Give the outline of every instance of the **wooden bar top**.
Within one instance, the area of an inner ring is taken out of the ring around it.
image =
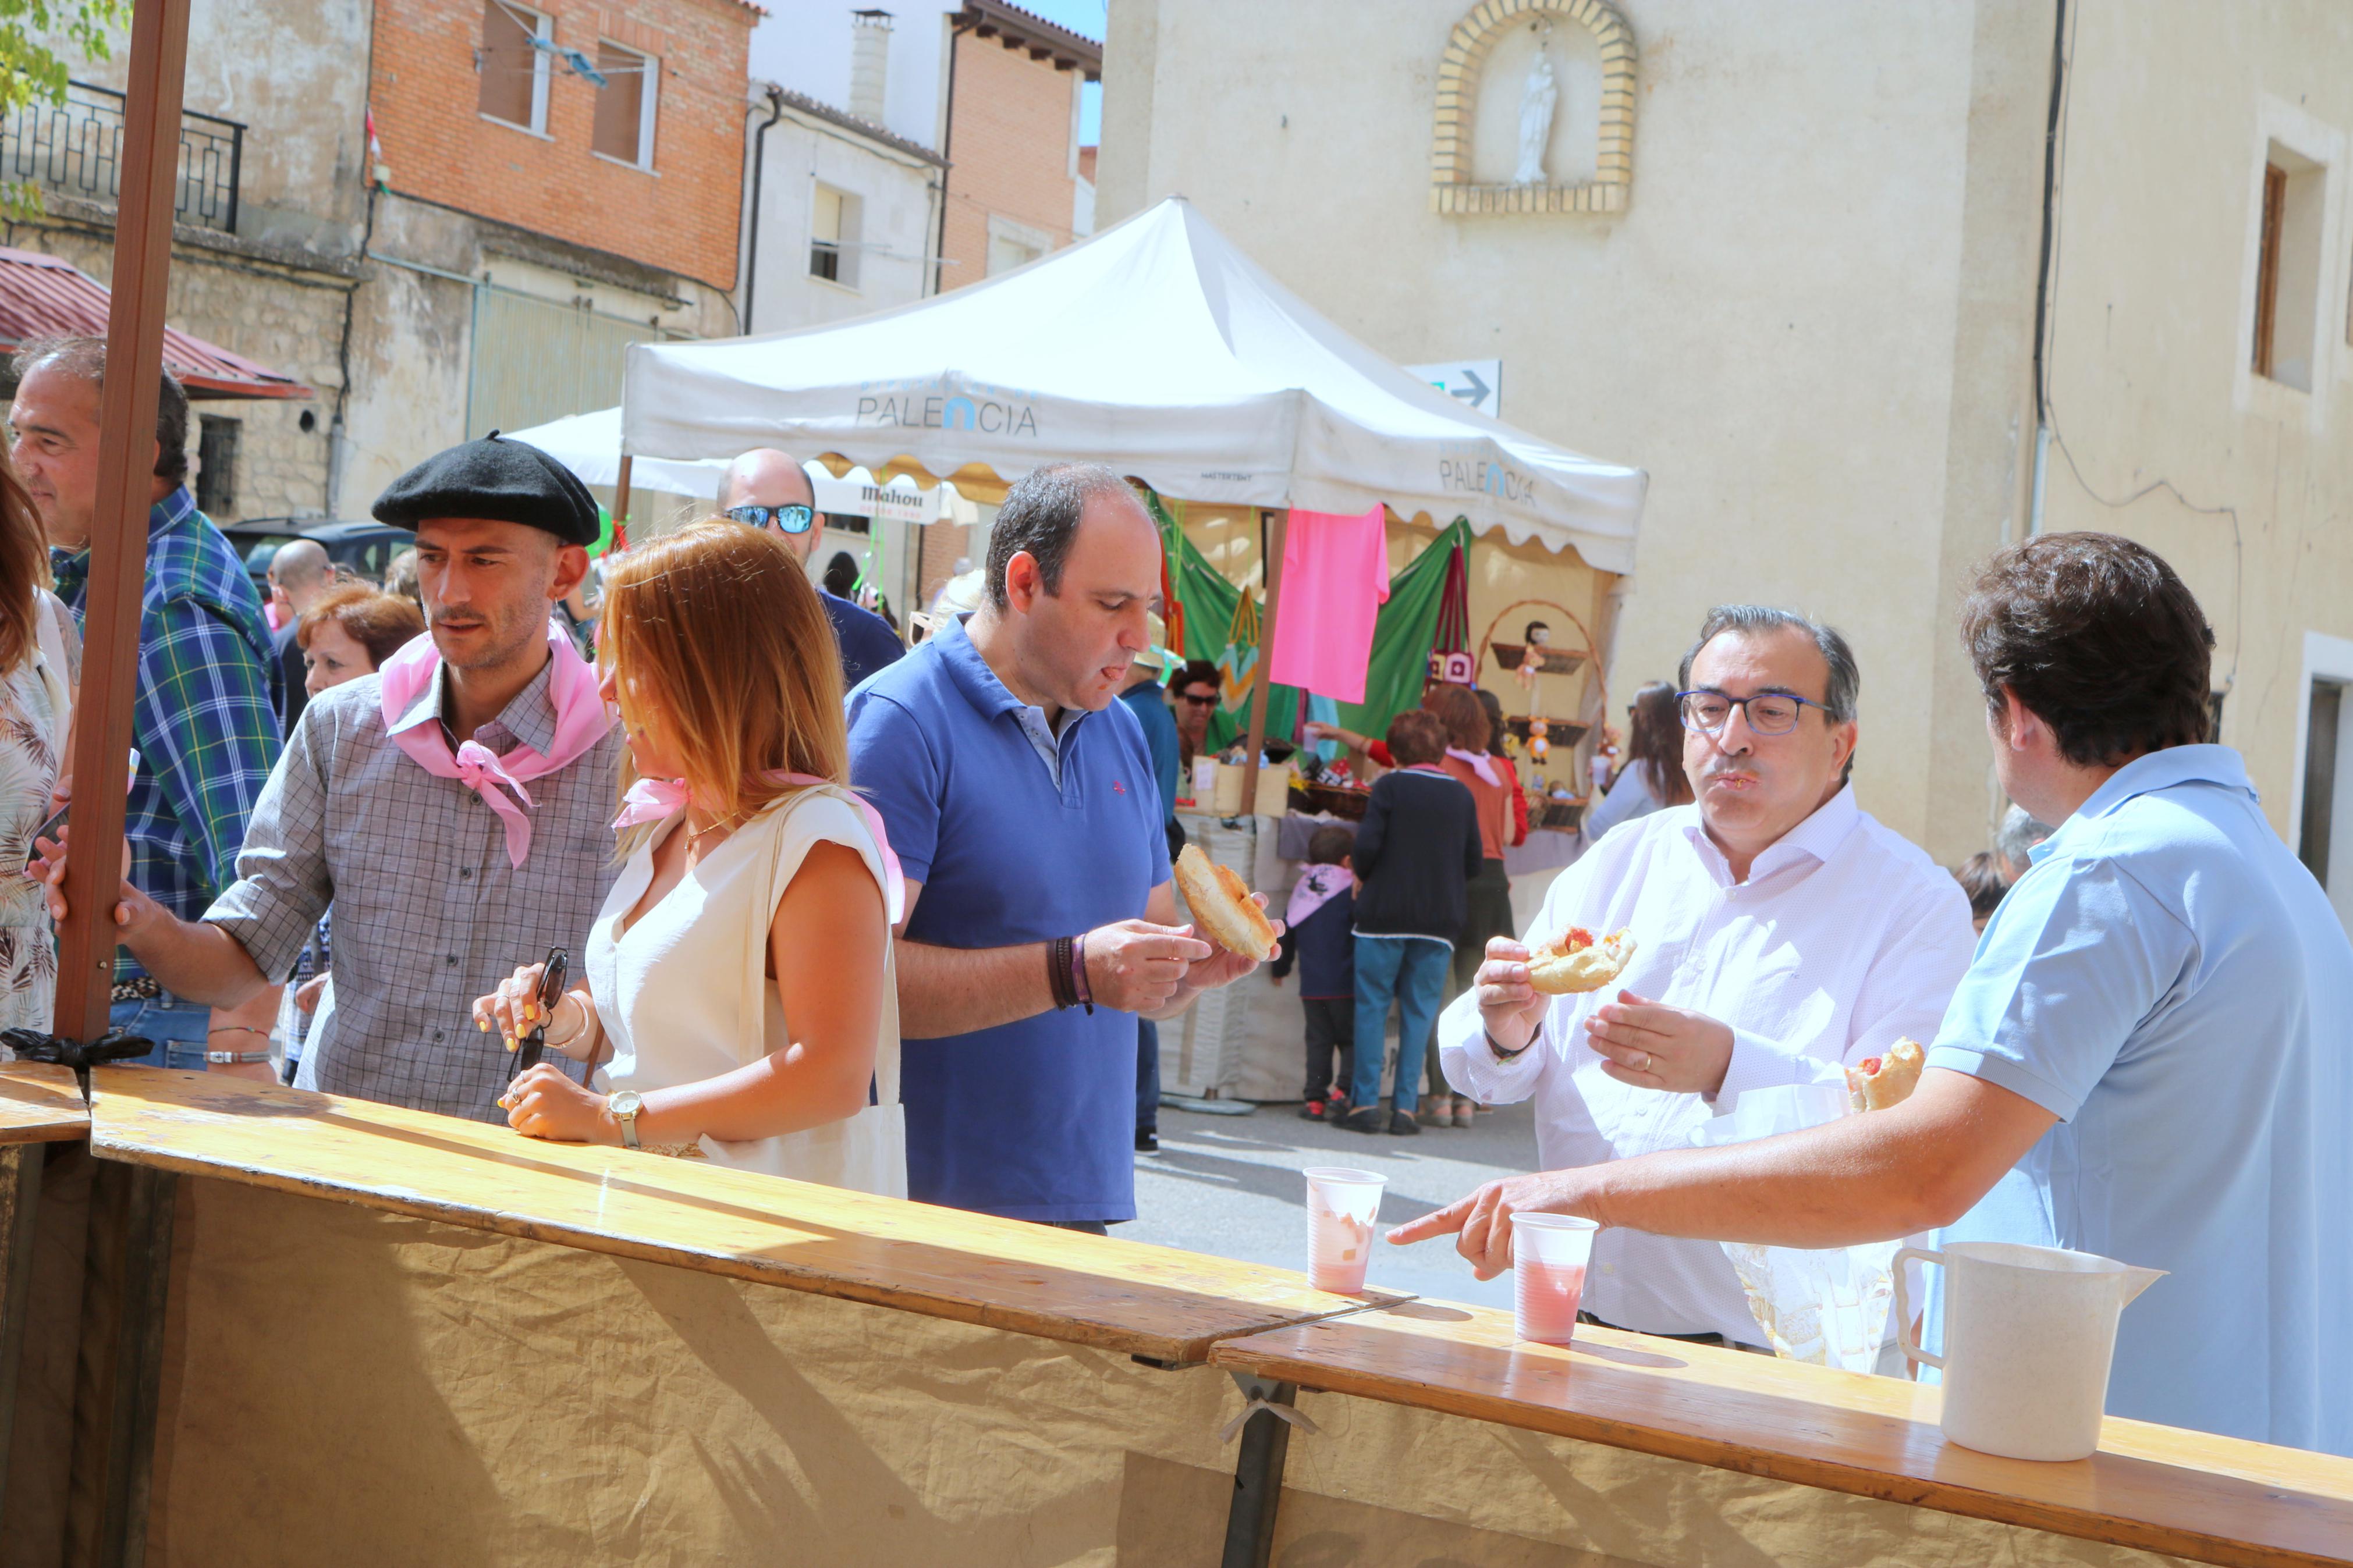
[[[1298,1273],[628,1151],[534,1141],[501,1127],[218,1075],[142,1068],[99,1068],[90,1142],[100,1157],[354,1204],[472,1228],[653,1261],[1172,1362],[1200,1362],[1216,1340],[1410,1299],[1379,1291],[1351,1297],[1314,1290]]]
[[[89,1134],[90,1119],[70,1069],[59,1066],[26,1062],[0,1063],[0,1145],[30,1142],[79,1142]]]
[[[2353,1563],[2353,1460],[2111,1417],[2104,1424],[2101,1450],[2090,1460],[2055,1465],[1999,1458],[1947,1443],[1936,1426],[1939,1394],[1933,1387],[1609,1330],[1580,1328],[1567,1349],[1515,1342],[1511,1313],[1426,1300],[1332,1321],[1296,1325],[1219,1343],[1210,1363],[1327,1391],[1426,1409],[1835,1490],[2242,1568]]]

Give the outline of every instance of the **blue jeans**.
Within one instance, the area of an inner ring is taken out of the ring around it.
[[[130,1064],[206,1071],[205,1057],[211,1008],[165,994],[157,998],[113,1003],[111,1011],[111,1026],[155,1042],[155,1049]],[[237,1038],[243,1040],[256,1037],[240,1035]]]
[[[1417,1108],[1424,1056],[1431,1047],[1435,1020],[1443,1002],[1452,960],[1451,945],[1420,938],[1377,936],[1359,932],[1354,937],[1356,1058],[1350,1097],[1352,1109],[1377,1106],[1385,1052],[1381,1046],[1393,998],[1400,1010],[1399,1051],[1394,1083],[1394,1108],[1409,1113]]]
[[[1138,1132],[1156,1131],[1157,1110],[1160,1100],[1160,1060],[1157,1025],[1154,1020],[1138,1019],[1139,1036],[1136,1099],[1136,1129]]]

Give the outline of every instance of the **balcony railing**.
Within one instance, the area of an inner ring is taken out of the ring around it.
[[[79,81],[69,83],[63,103],[31,102],[0,118],[0,180],[26,183],[90,200],[112,204],[119,198],[125,100],[121,92]],[[193,111],[182,112],[174,209],[177,221],[232,234],[237,231],[244,124]]]

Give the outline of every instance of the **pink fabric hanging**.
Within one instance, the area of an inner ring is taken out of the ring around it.
[[[1345,702],[1362,703],[1378,608],[1389,596],[1384,509],[1377,505],[1361,516],[1325,514],[1293,509],[1289,517],[1270,679]]]

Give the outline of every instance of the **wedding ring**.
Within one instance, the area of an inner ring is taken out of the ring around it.
[[[1648,1052],[1641,1053],[1641,1058],[1638,1071],[1648,1072],[1652,1066],[1653,1058]]]

